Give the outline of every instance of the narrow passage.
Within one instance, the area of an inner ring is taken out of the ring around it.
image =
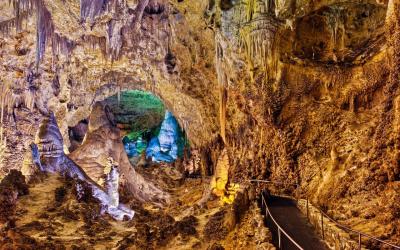
[[[271,196],[267,201],[270,212],[280,226],[302,247],[306,250],[308,249],[313,250],[328,249],[325,244],[307,219],[296,206],[295,202],[288,198],[279,197],[275,196]],[[267,220],[267,225],[272,231],[274,244],[278,247],[278,233],[277,228],[269,217]],[[281,234],[281,243],[282,249],[297,249],[284,234]]]

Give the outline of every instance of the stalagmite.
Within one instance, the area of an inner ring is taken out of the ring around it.
[[[120,131],[115,125],[115,121],[107,105],[101,102],[98,102],[94,104],[89,120],[89,129],[81,146],[68,156],[83,169],[88,176],[98,184],[104,183],[104,174],[106,166],[98,163],[102,159],[106,160],[111,157],[118,165],[119,172],[121,175],[120,180],[120,184],[125,194],[135,198],[142,202],[150,202],[161,205],[169,202],[169,194],[156,187],[151,181],[145,179],[138,173],[132,167],[125,152],[123,143],[120,139]]]
[[[83,181],[91,190],[92,195],[99,201],[102,206],[102,210],[110,215],[117,220],[122,220],[125,218],[132,219],[134,215],[134,212],[124,205],[119,203],[119,196],[115,193],[118,189],[117,185],[118,183],[119,175],[114,164],[112,164],[112,160],[110,160],[111,164],[106,164],[110,170],[107,174],[105,186],[105,190],[96,183],[77,165],[69,157],[64,154],[63,147],[63,140],[54,116],[52,113],[49,118],[44,119],[39,129],[36,140],[36,145],[39,147],[33,146],[32,147],[33,162],[38,164],[38,168],[50,173],[59,173],[63,175]],[[78,181],[77,186],[78,191],[84,191],[84,187]]]
[[[107,193],[110,197],[110,201],[111,205],[117,207],[119,204],[119,189],[118,191],[119,185],[119,179],[118,164],[114,162],[112,158],[109,158],[108,167],[106,168],[108,172],[109,173],[106,173],[105,185],[105,189]]]
[[[228,179],[229,167],[230,166],[229,161],[228,153],[226,149],[224,149],[221,154],[218,160],[213,178],[210,185],[213,193],[222,198],[225,194],[226,187],[228,183]]]

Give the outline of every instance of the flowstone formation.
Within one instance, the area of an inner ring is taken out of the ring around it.
[[[225,138],[230,164],[229,173],[231,182],[243,182],[247,179],[267,179],[280,183],[274,189],[307,198],[324,209],[334,218],[355,229],[398,242],[399,223],[395,215],[398,211],[399,187],[398,141],[397,128],[398,62],[396,52],[398,44],[398,2],[354,1],[267,1],[249,0],[245,1],[228,1],[230,5],[219,4],[210,4],[209,11],[210,22],[220,27],[216,33],[216,66],[220,91],[220,115],[221,135]]]
[[[75,178],[83,182],[77,184],[76,189],[80,196],[89,195],[84,192],[90,192],[89,194],[96,198],[102,206],[102,212],[106,212],[114,218],[118,220],[122,220],[126,217],[128,219],[132,219],[135,213],[119,201],[119,172],[118,165],[115,165],[113,158],[111,157],[104,161],[103,175],[105,175],[105,179],[102,187],[93,181],[82,168],[67,156],[63,153],[63,140],[53,114],[48,118],[43,120],[38,133],[36,141],[38,146],[32,146],[33,161],[41,171],[52,173],[58,173],[66,177]]]
[[[115,122],[108,106],[100,102],[95,104],[89,117],[89,128],[82,145],[68,156],[83,169],[88,176],[98,184],[102,185],[107,182],[103,175],[107,166],[103,163],[109,158],[113,159],[118,166],[121,175],[119,183],[121,193],[129,197],[133,197],[143,202],[150,201],[161,205],[169,201],[169,195],[157,187],[149,181],[147,181],[132,167],[126,154],[122,143],[119,129],[115,126]]]

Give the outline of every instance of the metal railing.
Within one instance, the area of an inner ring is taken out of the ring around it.
[[[373,236],[354,229],[348,227],[336,221],[318,207],[314,205],[312,206],[317,209],[321,215],[321,220],[320,218],[321,226],[321,231],[322,239],[325,240],[324,217],[325,217],[339,228],[349,233],[353,233],[358,235],[358,249],[362,249],[362,238],[366,238],[394,248],[400,250],[400,246],[385,241]],[[297,184],[292,184],[277,182],[266,180],[257,180],[253,179],[248,182],[255,183],[277,184],[281,185],[300,186]],[[276,222],[273,218],[268,208],[264,195],[262,193],[262,201],[266,208],[267,217],[268,213],[278,228],[278,236],[280,240],[279,230],[284,231]],[[307,196],[306,201],[306,207],[307,217],[310,221],[309,210],[309,200]],[[299,199],[291,196],[287,196],[298,203]],[[293,242],[295,241],[285,233],[286,236]],[[301,249],[303,249],[296,243],[294,244]],[[279,248],[281,247],[279,244]]]
[[[265,208],[265,212],[266,220],[270,217],[273,223],[276,225],[278,233],[278,245],[279,249],[282,249],[282,238],[281,234],[284,234],[289,240],[291,242],[299,249],[302,250],[304,249],[291,237],[289,235],[276,221],[272,215],[269,209],[265,198],[263,194],[261,195],[262,201],[262,206],[263,204]]]
[[[376,241],[387,246],[393,247],[395,249],[400,249],[400,246],[398,246],[389,242],[387,242],[371,235],[356,230],[348,227],[336,221],[327,214],[324,212],[319,208],[314,206],[320,213],[321,215],[321,228],[323,240],[325,235],[324,226],[324,217],[325,217],[339,228],[347,232],[348,233],[353,233],[357,235],[358,235],[358,249],[360,249],[361,250],[362,246],[362,237],[372,240]],[[307,198],[306,203],[307,201],[307,214],[308,212],[308,206],[309,202]]]

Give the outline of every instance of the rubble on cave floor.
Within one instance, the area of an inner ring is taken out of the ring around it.
[[[262,217],[255,203],[251,205],[249,210],[242,216],[242,220],[236,227],[230,223],[233,209],[229,205],[223,206],[217,198],[211,199],[202,207],[197,204],[203,195],[204,187],[208,185],[209,180],[203,179],[185,178],[174,166],[165,164],[161,167],[156,165],[138,169],[139,172],[161,187],[165,188],[171,195],[172,199],[169,205],[162,208],[150,204],[143,204],[133,201],[128,203],[136,212],[134,220],[118,222],[106,215],[100,216],[98,203],[90,199],[78,201],[73,189],[74,181],[66,179],[57,175],[49,175],[37,183],[30,185],[29,194],[22,197],[18,200],[15,212],[16,224],[14,228],[1,231],[0,250],[9,247],[22,247],[24,243],[41,248],[74,249],[220,249],[271,249],[269,232],[262,224]],[[212,233],[211,228],[224,232],[217,237],[209,237]]]

